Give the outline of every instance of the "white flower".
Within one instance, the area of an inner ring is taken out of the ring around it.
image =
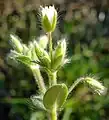
[[[47,5],[44,9],[43,6],[41,11],[42,15],[42,25],[45,31],[48,32],[53,32],[56,26],[57,22],[57,12],[55,8],[53,7],[55,6],[51,6],[47,7]]]

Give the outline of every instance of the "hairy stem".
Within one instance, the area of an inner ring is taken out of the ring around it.
[[[50,73],[48,73],[49,79],[49,86],[51,86],[57,83],[56,76],[57,78],[57,72],[52,72],[52,69]],[[49,53],[51,60],[51,69],[52,67],[52,56],[53,58],[52,54],[53,50],[52,45],[52,37],[51,32],[48,33],[49,47]]]
[[[36,68],[32,66],[31,69],[36,82],[38,85],[40,91],[43,95],[46,91],[46,88],[42,77],[40,72],[39,68]]]
[[[68,95],[80,82],[81,82],[85,79],[83,77],[78,79],[77,79],[72,85],[69,89]]]
[[[51,60],[51,66],[52,64],[52,39],[51,32],[48,33],[49,46],[49,53]]]
[[[48,75],[49,77],[49,87],[55,84],[57,84],[57,70],[56,72],[52,72]]]
[[[51,113],[51,120],[57,120],[57,110],[56,112],[57,108],[56,110],[56,105],[55,105],[52,110]]]

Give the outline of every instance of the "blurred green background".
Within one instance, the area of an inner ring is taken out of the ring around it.
[[[69,86],[79,77],[87,75],[94,76],[98,77],[105,87],[109,88],[109,7],[108,0],[95,1],[79,1],[73,2],[70,0],[67,1],[63,0],[55,0],[53,1],[45,0],[39,1],[41,0],[1,0],[0,3],[0,99],[7,98],[8,103],[0,102],[0,120],[44,120],[48,118],[45,112],[31,106],[27,101],[28,98],[38,92],[34,79],[30,70],[24,66],[19,66],[14,64],[10,64],[6,57],[12,47],[9,44],[9,34],[13,33],[19,36],[22,40],[22,42],[27,43],[33,39],[43,34],[40,24],[37,8],[41,5],[45,5],[54,4],[59,12],[59,23],[56,30],[53,35],[54,43],[62,37],[66,37],[68,45],[68,57],[71,58],[71,63],[68,64],[58,72],[58,82],[65,82]],[[108,90],[106,96],[99,96],[91,92],[86,86],[80,85],[73,91],[69,97],[67,102],[64,107],[65,108],[59,115],[59,120],[109,120],[109,95]],[[45,73],[42,73],[46,81],[47,77],[46,77]]]

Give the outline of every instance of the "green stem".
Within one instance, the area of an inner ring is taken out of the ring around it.
[[[72,85],[69,90],[68,94],[81,82],[85,79],[83,77],[78,79],[72,84]]]
[[[56,110],[56,105],[55,105],[52,110],[51,113],[51,120],[57,120],[57,110],[56,112],[57,108]]]
[[[52,72],[52,70],[49,74],[48,72],[49,80],[49,87],[57,83],[56,76],[57,78],[57,72]],[[52,37],[51,32],[48,33],[49,47],[49,53],[51,60],[51,69],[52,67],[52,59],[53,55],[52,57],[53,50],[52,45]]]
[[[49,87],[55,84],[57,84],[57,70],[56,72],[52,72],[48,75],[49,77]]]
[[[51,32],[48,33],[49,46],[49,53],[51,60],[51,66],[52,64],[52,48],[53,50],[52,45],[52,39]]]
[[[31,69],[36,82],[38,85],[40,91],[43,95],[46,91],[46,88],[42,77],[40,72],[39,68],[35,68],[34,66],[31,66]]]

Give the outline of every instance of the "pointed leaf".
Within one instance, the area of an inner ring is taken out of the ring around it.
[[[15,58],[22,63],[26,65],[28,65],[32,64],[31,59],[29,57],[22,55],[18,56]]]

